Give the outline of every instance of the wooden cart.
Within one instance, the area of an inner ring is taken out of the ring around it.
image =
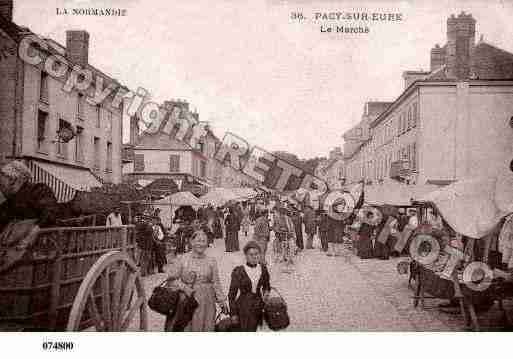
[[[25,250],[22,258],[0,274],[0,327],[5,330],[71,331],[96,329],[98,331],[123,331],[131,329],[147,330],[147,310],[145,293],[142,280],[134,260],[135,246],[135,226],[97,227],[64,227],[39,229],[35,227],[34,239]]]

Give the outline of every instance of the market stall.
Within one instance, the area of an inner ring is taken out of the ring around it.
[[[421,225],[414,235],[413,241],[430,241],[441,249],[440,253],[434,260],[426,261],[419,253],[425,250],[420,247],[419,252],[414,251],[410,268],[416,283],[414,305],[424,304],[425,298],[447,299],[458,302],[466,325],[475,330],[479,330],[478,311],[487,311],[497,300],[501,309],[503,300],[513,295],[513,268],[506,265],[500,260],[492,260],[492,254],[501,252],[498,244],[506,222],[504,218],[508,213],[506,203],[513,203],[513,197],[510,191],[504,191],[505,187],[498,185],[499,181],[495,178],[484,177],[462,180],[421,197],[413,203],[418,207]],[[443,226],[441,230],[435,229],[427,222],[428,211],[437,211],[443,219]],[[451,256],[458,256],[457,265],[451,266]],[[467,270],[472,266],[480,267],[475,270]],[[505,320],[508,314],[503,312]],[[512,240],[508,234],[507,241]],[[500,203],[495,199],[500,198]]]
[[[174,211],[178,208],[182,206],[191,206],[196,210],[200,207],[206,203],[193,195],[192,193],[183,191],[175,193],[160,200],[153,202],[153,207],[160,210],[160,217],[164,226],[167,228],[171,228],[174,215]]]

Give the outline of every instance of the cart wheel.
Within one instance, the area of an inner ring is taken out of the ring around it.
[[[86,327],[93,327],[98,331],[127,331],[137,312],[139,312],[139,329],[145,331],[147,327],[147,303],[142,280],[137,267],[125,252],[113,251],[101,256],[90,269],[81,284],[74,301],[71,309],[67,327],[67,331],[77,331]]]

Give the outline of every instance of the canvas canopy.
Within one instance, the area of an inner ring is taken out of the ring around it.
[[[435,185],[408,185],[395,181],[388,181],[381,185],[375,185],[365,186],[364,190],[365,196],[365,202],[369,204],[376,205],[406,206],[411,205],[411,199],[417,199],[431,192],[438,190],[440,188]]]
[[[481,178],[464,179],[420,197],[418,201],[427,202],[434,204],[446,222],[457,232],[466,236],[474,238],[481,238],[488,234],[499,222],[501,218],[511,212],[511,207],[513,203],[513,191],[505,185],[509,182],[503,178],[492,178],[485,177]]]
[[[241,197],[235,193],[231,190],[226,188],[216,187],[210,189],[207,193],[200,198],[203,204],[212,204],[215,206],[224,206],[227,202],[237,200]]]
[[[195,197],[192,193],[183,191],[184,192],[178,192],[163,198],[163,199],[153,202],[154,208],[160,209],[160,217],[164,226],[167,227],[171,227],[172,219],[176,210],[181,206],[191,206],[196,209],[203,205],[203,202],[199,199]]]
[[[202,201],[194,196],[191,192],[187,192],[183,191],[184,192],[179,192],[175,193],[155,202],[155,204],[159,204],[168,205],[170,204],[177,207],[182,206],[189,205],[194,207],[198,207],[203,205]]]
[[[245,187],[240,187],[238,188],[231,188],[230,191],[236,195],[239,196],[239,199],[249,199],[254,197],[258,195],[258,192],[257,192],[251,188]]]

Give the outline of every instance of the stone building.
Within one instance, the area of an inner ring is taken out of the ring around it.
[[[105,87],[112,84],[115,88],[129,91],[115,80],[93,66],[89,62],[89,35],[86,31],[72,30],[66,32],[66,46],[33,33],[27,28],[16,25],[12,20],[13,0],[0,0],[0,76],[2,83],[0,90],[0,165],[14,159],[24,160],[33,172],[33,182],[44,182],[50,185],[59,201],[71,200],[77,190],[87,190],[104,182],[117,183],[121,181],[122,104],[113,106],[113,94],[98,104],[88,101],[94,97],[94,85],[79,90],[66,88],[65,84],[69,76],[82,76],[68,70],[75,66],[92,74],[93,85],[100,77]],[[18,54],[18,47],[26,41],[28,35],[32,38],[27,53],[31,56],[39,55],[41,60],[32,64],[23,60]]]
[[[349,182],[358,181],[358,176],[350,168],[355,159],[364,157],[368,168],[359,175],[376,184],[383,183],[385,179],[392,178],[412,184],[432,183],[441,185],[469,177],[492,176],[507,170],[511,156],[511,143],[513,136],[510,121],[513,115],[513,54],[487,43],[482,39],[475,44],[475,19],[469,14],[462,13],[457,16],[452,15],[447,21],[447,43],[443,46],[436,45],[430,52],[431,67],[429,72],[407,71],[403,73],[404,91],[373,120],[369,123],[370,139],[368,147],[363,146],[347,160]],[[367,149],[366,156],[363,149]]]

